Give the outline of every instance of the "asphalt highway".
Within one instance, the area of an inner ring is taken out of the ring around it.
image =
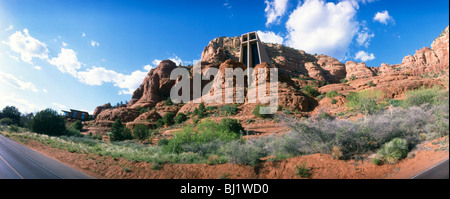
[[[443,161],[434,166],[415,176],[411,179],[449,179],[449,159],[447,159]]]
[[[0,179],[91,179],[92,177],[85,174],[62,163],[56,160],[50,158],[29,148],[6,137],[0,134]]]

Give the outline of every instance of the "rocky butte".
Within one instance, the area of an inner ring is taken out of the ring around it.
[[[304,88],[307,84],[319,90],[319,94],[324,94],[330,91],[336,91],[344,96],[350,92],[368,89],[376,89],[382,91],[388,98],[397,98],[407,91],[425,86],[430,87],[434,85],[445,85],[448,80],[449,64],[449,27],[447,26],[437,38],[432,42],[430,47],[424,47],[411,55],[405,56],[400,64],[383,64],[377,67],[368,67],[364,62],[358,63],[351,61],[343,63],[332,57],[325,55],[312,55],[300,50],[295,49],[279,44],[263,43],[271,62],[258,64],[255,68],[268,68],[273,67],[278,68],[279,73],[278,80],[278,103],[281,108],[295,112],[300,116],[308,116],[325,106],[330,106],[329,102],[304,93]],[[177,67],[183,67],[192,71],[192,66],[178,66],[170,60],[164,60],[155,68],[150,70],[140,86],[134,92],[129,103],[124,106],[113,108],[108,104],[97,107],[94,113],[96,120],[90,122],[90,131],[95,134],[105,134],[113,122],[118,118],[130,128],[137,124],[144,124],[151,128],[155,126],[157,120],[170,112],[176,114],[180,112],[185,113],[191,112],[199,105],[192,103],[169,105],[164,105],[170,94],[170,90],[177,80],[170,80],[170,72]],[[222,70],[226,68],[246,67],[239,61],[240,37],[220,37],[211,40],[202,52],[201,61],[202,70],[212,67]],[[250,111],[255,105],[246,102],[238,105],[241,111],[238,116],[240,120],[254,118]],[[225,82],[221,80],[204,80],[200,83],[202,87],[213,81],[212,89]],[[345,102],[345,97],[340,97],[336,106],[342,106]],[[141,114],[140,110],[144,108],[150,110]],[[247,84],[244,91],[248,91]],[[220,103],[214,106],[222,106]]]

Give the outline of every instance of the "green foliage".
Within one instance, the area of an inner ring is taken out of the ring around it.
[[[8,130],[11,132],[18,132],[19,131],[19,127],[18,126],[13,124],[14,125],[10,125]]]
[[[4,107],[0,114],[0,119],[5,118],[10,118],[12,120],[12,124],[20,125],[20,116],[21,114],[17,108],[13,106],[7,106],[5,107]]]
[[[133,136],[137,139],[141,140],[145,140],[149,138],[150,134],[149,130],[147,126],[143,124],[138,124],[134,127],[133,132]]]
[[[178,113],[176,117],[174,118],[175,124],[180,124],[186,121],[187,120],[187,116],[183,113]]]
[[[256,116],[260,118],[269,118],[273,116],[272,114],[262,114],[261,111],[261,107],[264,107],[260,104],[258,104],[255,108],[252,113]]]
[[[298,164],[295,169],[296,170],[295,174],[298,175],[303,178],[307,178],[312,174],[310,173],[311,169],[307,167],[306,166],[306,162],[304,162],[299,168]]]
[[[346,100],[347,98],[347,106],[356,110],[361,113],[366,114],[372,114],[379,110],[379,106],[378,106],[377,102],[381,100],[382,94],[382,92],[374,90],[363,90],[365,91],[355,92],[351,92],[347,95]]]
[[[80,130],[76,129],[73,125],[71,126],[66,129],[66,134],[64,135],[71,136],[78,136],[76,137],[82,136]]]
[[[244,129],[238,119],[225,118],[221,120],[220,125],[220,126],[225,128],[226,130],[237,134],[237,135],[241,135],[245,130]]]
[[[163,119],[158,119],[156,122],[156,127],[159,128],[163,127],[164,126],[164,122]]]
[[[326,94],[325,96],[329,98],[333,98],[339,96],[339,93],[336,91],[331,91],[327,93]]]
[[[392,105],[394,107],[401,107],[405,106],[405,102],[403,100],[389,99],[387,102],[388,107],[390,105]]]
[[[264,157],[265,153],[261,153],[262,149],[260,147],[240,141],[237,140],[226,144],[227,145],[222,145],[222,146],[220,150],[228,157],[228,159],[231,163],[238,164],[256,166],[260,162],[260,158]]]
[[[217,109],[217,106],[208,106],[207,108],[206,106],[206,111],[212,111]]]
[[[165,125],[168,126],[170,126],[174,124],[175,122],[174,120],[175,114],[171,112],[167,113],[166,114],[162,119],[163,120]]]
[[[341,83],[347,83],[348,81],[348,80],[344,78],[345,79],[341,79],[340,82]]]
[[[173,103],[170,97],[168,97],[167,100],[164,101],[164,105],[169,106],[173,105]]]
[[[68,132],[66,132],[66,122],[64,118],[57,113],[57,111],[50,109],[44,109],[46,110],[39,111],[32,120],[31,123],[31,130],[35,132],[40,134],[44,134],[52,136],[58,136],[63,135]]]
[[[228,105],[224,105],[220,110],[222,115],[227,116],[231,116],[236,114],[238,109],[236,104],[231,105],[227,104]]]
[[[337,100],[333,98],[331,100],[331,104],[336,104],[337,102]]]
[[[81,121],[77,120],[76,122],[72,124],[72,128],[73,127],[79,131],[83,131],[82,130],[83,125]]]
[[[0,125],[4,125],[8,126],[12,124],[13,124],[13,120],[10,118],[3,118],[1,119],[0,120]]]
[[[168,145],[164,146],[163,151],[170,153],[178,153],[187,152],[193,149],[200,147],[204,144],[215,142],[228,142],[239,138],[238,133],[231,131],[229,126],[222,125],[208,119],[198,123],[196,128],[190,125],[183,127],[182,131],[176,132],[173,138],[169,140]],[[210,154],[211,152],[204,151],[204,153]]]
[[[370,81],[366,84],[370,87],[373,87],[377,85],[375,84],[374,84],[372,80]]]
[[[397,162],[397,161],[406,157],[409,150],[407,141],[405,139],[397,138],[396,138],[391,141],[387,143],[378,151],[378,155],[380,159],[384,162],[388,164],[393,164]]]
[[[111,135],[110,137],[112,141],[124,141],[122,140],[132,139],[132,135],[130,129],[123,125],[119,118],[113,124],[111,128]]]
[[[405,102],[406,106],[410,107],[413,106],[419,106],[423,104],[436,104],[440,103],[444,101],[445,96],[443,96],[443,92],[441,91],[437,88],[425,89],[427,88],[423,88],[416,90],[412,91],[408,91],[406,94],[406,98]],[[447,100],[448,102],[448,98],[447,96]]]
[[[310,85],[307,85],[302,88],[302,89],[304,93],[312,97],[316,97],[320,95],[320,94],[317,89]]]
[[[198,108],[200,110],[204,111],[206,108],[204,103],[202,102],[201,102]]]
[[[165,138],[159,140],[158,141],[157,145],[160,146],[164,146],[168,144],[169,142],[169,140]]]

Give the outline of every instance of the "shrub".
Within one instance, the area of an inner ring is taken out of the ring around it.
[[[336,146],[333,146],[332,151],[331,149],[331,154],[330,154],[333,159],[338,160],[342,158],[343,156],[343,154],[340,147]]]
[[[157,145],[160,146],[164,146],[168,144],[169,140],[165,138],[159,140],[158,141]]]
[[[333,98],[332,98],[330,103],[332,104],[336,104],[337,102],[337,100]]]
[[[229,104],[225,105],[220,109],[222,115],[227,116],[235,115],[237,113],[238,107],[237,109],[237,104],[231,105],[227,105]]]
[[[406,140],[400,138],[396,138],[391,141],[387,143],[378,151],[378,155],[382,161],[388,164],[393,164],[397,162],[397,161],[406,157],[408,152],[408,144]]]
[[[143,124],[138,124],[134,127],[133,132],[133,136],[137,139],[141,140],[145,140],[149,138],[149,130],[147,126]]]
[[[299,168],[298,164],[295,169],[296,169],[296,170],[295,174],[298,175],[303,178],[307,178],[311,175],[310,172],[311,169],[307,167],[306,166],[306,162],[304,162]]]
[[[164,122],[163,119],[158,119],[156,122],[156,127],[159,128],[163,127],[164,126]]]
[[[405,104],[403,100],[399,100],[391,99],[387,102],[387,105],[392,105],[394,107],[403,107]]]
[[[380,165],[380,160],[376,158],[373,158],[372,160],[372,164],[376,165]]]
[[[325,96],[329,98],[333,98],[339,96],[339,93],[336,91],[329,91],[331,92],[327,92]]]
[[[163,151],[167,153],[179,153],[192,151],[193,152],[199,152],[205,154],[210,154],[217,150],[220,146],[216,143],[230,142],[230,141],[238,139],[239,137],[237,133],[230,131],[228,126],[218,124],[215,122],[208,119],[200,122],[196,125],[196,128],[190,125],[186,126],[180,131],[175,133],[173,138],[169,140],[168,144],[164,146]]]
[[[32,120],[31,123],[31,130],[35,132],[40,134],[44,134],[52,136],[57,136],[64,135],[66,132],[66,127],[65,123],[66,123],[65,119],[57,113],[57,111],[50,109],[44,109],[46,110],[39,111]]]
[[[168,97],[167,100],[164,101],[164,105],[169,106],[173,105],[173,103],[170,97]]]
[[[312,97],[316,97],[320,95],[320,94],[317,89],[314,88],[314,87],[310,85],[307,85],[302,88],[302,89],[304,93]]]
[[[272,114],[261,114],[261,107],[263,107],[262,105],[258,104],[255,109],[254,109],[252,113],[257,117],[262,118],[268,118],[272,117]]]
[[[126,127],[121,123],[120,119],[117,119],[113,124],[111,128],[111,135],[110,137],[112,141],[121,141],[129,139],[132,139],[132,135],[130,129]]]
[[[19,127],[15,125],[10,125],[8,130],[11,132],[18,132],[19,131]]]
[[[262,149],[261,148],[251,144],[247,143],[243,143],[240,141],[234,141],[225,145],[222,145],[221,151],[228,157],[229,162],[236,164],[248,165],[255,166],[260,162],[260,157],[261,159],[264,155],[265,154],[261,153]]]
[[[187,120],[187,116],[183,113],[178,113],[176,117],[174,119],[175,124],[180,124]]]
[[[347,83],[348,81],[348,80],[344,78],[345,79],[341,79],[340,82],[341,83]]]
[[[66,129],[66,133],[64,133],[68,136],[73,136],[78,137],[82,136],[80,130],[76,129],[73,125],[71,126]]]
[[[81,121],[77,120],[76,122],[72,124],[73,127],[79,131],[82,131],[82,128],[83,126]]]
[[[13,124],[13,120],[10,118],[3,118],[1,119],[0,120],[0,125],[4,125],[8,126],[12,124]]]
[[[355,109],[361,113],[366,114],[372,114],[379,110],[377,103],[381,98],[382,96],[382,92],[373,90],[363,90],[365,91],[355,92],[351,92],[347,95],[346,100],[347,98],[347,106],[351,108]]]
[[[236,133],[238,135],[240,135],[245,131],[241,124],[238,120],[229,118],[225,118],[221,120],[220,125],[220,126],[225,128],[225,130]]]
[[[170,112],[165,115],[164,116],[162,119],[163,120],[165,125],[168,126],[170,126],[174,124],[175,123],[174,118],[175,117],[174,113]]]
[[[439,90],[435,88],[429,89],[422,88],[414,91],[408,91],[406,94],[406,98],[405,102],[407,106],[411,107],[412,106],[419,106],[423,104],[435,104],[440,101],[439,100],[438,95],[439,97]]]

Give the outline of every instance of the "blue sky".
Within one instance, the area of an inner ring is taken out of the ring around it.
[[[334,57],[343,62],[350,60],[359,62],[363,61],[370,66],[378,66],[382,63],[397,64],[401,62],[402,58],[431,43],[449,23],[449,4],[447,0],[422,1],[400,0],[393,1],[381,0],[347,0],[339,1],[309,0],[303,1],[291,0],[241,1],[233,0],[153,1],[69,0],[0,0],[0,108],[9,105],[15,105],[22,112],[34,112],[48,107],[58,110],[71,108],[85,110],[92,113],[96,106],[109,102],[114,103],[131,100],[131,94],[140,84],[149,70],[157,65],[158,61],[168,59],[187,65],[201,58],[201,53],[210,40],[220,36],[238,36],[244,33],[257,30],[264,41],[284,44],[314,54],[326,54]]]

